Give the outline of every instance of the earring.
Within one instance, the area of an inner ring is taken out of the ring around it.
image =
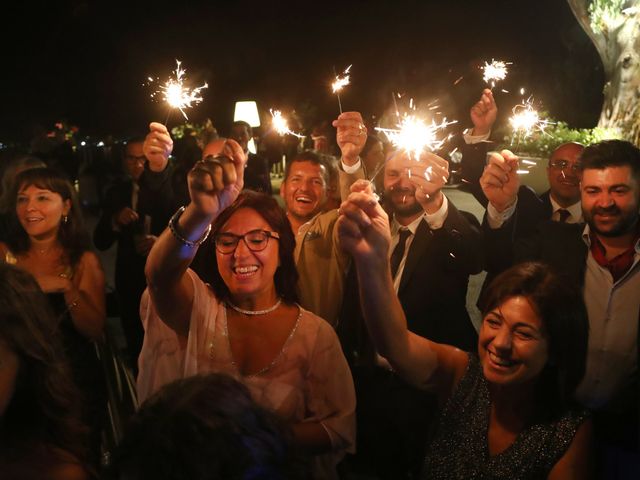
[[[66,225],[68,222],[68,216],[66,215],[65,214],[62,218],[62,223]]]

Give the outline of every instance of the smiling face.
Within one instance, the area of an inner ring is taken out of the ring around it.
[[[581,186],[582,194],[581,198],[584,217],[592,230],[605,237],[616,237],[624,235],[632,231],[637,224],[640,204],[640,186],[634,178],[630,166],[612,166],[601,169],[588,168],[584,171]]]
[[[478,351],[483,370],[484,377],[492,384],[503,386],[521,385],[534,381],[542,371],[548,360],[548,342],[541,319],[531,306],[527,298],[522,296],[516,296],[508,298],[484,317],[479,334]]]
[[[409,221],[423,213],[423,209],[415,197],[416,186],[409,179],[409,169],[418,165],[416,161],[411,159],[407,153],[398,153],[389,159],[384,168],[384,192],[385,198],[390,204],[396,217],[407,219]]]
[[[277,239],[270,238],[264,250],[256,252],[249,249],[245,240],[240,240],[234,252],[223,254],[216,250],[216,255],[219,272],[233,299],[237,302],[248,299],[255,304],[262,304],[269,306],[273,304],[277,295],[274,280],[274,276],[279,264],[279,245]],[[255,230],[264,230],[273,233],[273,228],[254,210],[250,208],[239,208],[229,219],[217,233],[229,233],[240,236]]]
[[[547,169],[547,174],[550,187],[550,192],[555,201],[563,207],[567,207],[574,204],[580,200],[580,173],[576,168],[579,164],[579,156],[585,148],[581,145],[572,143],[567,143],[557,148],[551,155]],[[566,161],[566,165],[563,169],[559,166]]]
[[[294,161],[291,166],[287,177],[281,185],[280,194],[284,201],[286,206],[287,214],[294,217],[298,222],[306,222],[312,218],[321,211],[327,199],[327,187],[326,180],[327,174],[324,166],[310,161]]]
[[[16,202],[16,214],[19,221],[26,232],[30,237],[42,240],[56,237],[63,216],[68,215],[71,207],[71,200],[64,200],[60,194],[39,187],[35,185],[23,186],[19,189]]]

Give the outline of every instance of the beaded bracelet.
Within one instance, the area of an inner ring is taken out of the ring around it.
[[[211,224],[208,225],[204,233],[201,238],[195,241],[191,241],[185,238],[179,234],[176,227],[179,219],[183,212],[185,211],[186,207],[182,205],[176,212],[169,221],[168,226],[172,234],[176,240],[185,245],[191,248],[197,247],[204,243],[208,237],[210,233],[211,229]]]

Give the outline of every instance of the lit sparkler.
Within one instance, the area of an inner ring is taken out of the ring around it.
[[[290,130],[286,118],[284,118],[279,110],[275,110],[269,109],[272,116],[272,125],[276,132],[280,135],[290,134],[298,138],[304,138],[304,135],[299,134]]]
[[[332,89],[333,93],[336,93],[339,105],[340,113],[342,113],[342,109],[340,97],[340,91],[346,86],[350,84],[350,70],[353,65],[349,65],[344,71],[342,75],[336,75],[335,80],[332,84]]]
[[[522,140],[530,136],[535,132],[545,133],[545,129],[551,122],[541,118],[538,112],[534,109],[532,96],[530,97],[522,104],[517,105],[512,109],[513,115],[510,117],[509,122],[513,130],[512,141],[514,137],[518,137],[518,143]]]
[[[491,63],[486,62],[482,68],[483,72],[483,79],[486,83],[490,83],[492,88],[495,87],[496,81],[505,80],[507,73],[507,65],[511,65],[511,62],[506,62],[492,59]]]
[[[186,71],[181,68],[181,62],[176,60],[177,66],[174,72],[175,77],[170,78],[155,92],[151,94],[152,99],[157,95],[162,95],[163,100],[172,108],[178,108],[186,120],[189,120],[184,110],[202,102],[201,90],[208,88],[207,82],[202,86],[191,89],[184,85],[185,80],[184,76]],[[149,77],[151,83],[154,79]]]
[[[445,142],[452,136],[448,135],[443,138],[440,136],[446,127],[457,122],[444,119],[439,124],[434,120],[429,124],[424,120],[419,118],[414,115],[405,115],[395,129],[376,127],[375,130],[385,133],[391,143],[396,147],[405,151],[417,159],[419,158],[421,153],[426,150],[434,151],[440,149]]]

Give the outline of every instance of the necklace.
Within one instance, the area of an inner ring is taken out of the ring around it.
[[[275,310],[280,306],[282,300],[280,297],[273,306],[263,310],[248,310],[242,309],[232,303],[228,300],[226,301],[227,305],[231,307],[234,310],[240,313],[251,316],[262,315],[269,313]]]

